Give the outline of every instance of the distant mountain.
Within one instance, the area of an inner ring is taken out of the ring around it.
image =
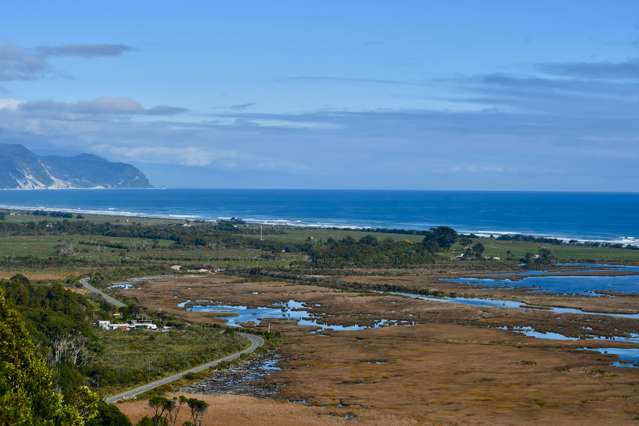
[[[134,166],[123,163],[111,162],[95,155],[85,154],[70,157],[56,156],[38,156],[20,144],[0,144],[0,188],[38,189],[57,188],[150,188],[151,184],[143,173]]]

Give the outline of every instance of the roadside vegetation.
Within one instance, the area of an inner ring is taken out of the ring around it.
[[[235,332],[213,327],[192,325],[180,329],[164,332],[132,331],[128,332],[112,331],[100,331],[97,335],[102,346],[101,353],[87,373],[92,381],[100,384],[100,390],[112,393],[122,388],[145,383],[189,368],[240,350],[248,346],[248,342]]]

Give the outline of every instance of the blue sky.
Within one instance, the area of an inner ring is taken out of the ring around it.
[[[0,142],[19,142],[40,153],[93,153],[139,166],[157,186],[192,187],[436,189],[636,191],[639,181],[639,6],[636,1],[555,1],[520,2],[500,1],[337,1],[305,2],[293,1],[183,2],[159,1],[110,1],[98,7],[92,2],[7,1],[0,4]]]

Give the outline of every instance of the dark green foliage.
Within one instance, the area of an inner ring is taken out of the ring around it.
[[[408,241],[399,241],[391,239],[386,239],[379,241],[373,236],[365,236],[358,241],[348,237],[339,240],[329,239],[324,243],[319,243],[311,246],[308,251],[310,261],[313,265],[325,267],[346,266],[396,266],[429,263],[434,262],[434,254],[428,247]]]
[[[153,420],[148,416],[145,416],[139,420],[136,424],[136,426],[155,426],[155,424]]]
[[[52,373],[46,366],[44,359],[39,355],[23,321],[17,311],[9,306],[1,289],[0,292],[0,361],[0,419],[0,424],[23,425],[46,424],[56,425],[81,424],[80,414],[74,407],[64,404],[62,396],[54,390]]]
[[[438,226],[440,227],[431,228],[430,233],[425,236],[425,240],[427,240],[435,242],[439,248],[447,250],[456,242],[458,237],[458,233],[452,228],[445,226]]]
[[[520,259],[520,263],[521,263],[527,266],[534,265],[544,266],[551,265],[556,263],[556,258],[549,249],[545,248],[539,248],[538,254],[526,253],[526,255]]]
[[[116,405],[108,404],[102,401],[98,405],[98,413],[95,418],[87,423],[87,426],[131,426],[131,422],[129,420],[119,409]]]
[[[229,232],[237,231],[238,229],[233,221],[227,220],[218,220],[215,226],[215,229],[220,231]]]
[[[78,391],[86,385],[85,371],[88,367],[94,355],[99,352],[99,346],[91,320],[92,315],[96,314],[94,305],[85,297],[65,289],[60,284],[48,285],[34,285],[23,275],[17,275],[2,283],[7,299],[13,303],[24,319],[27,329],[38,345],[40,353],[47,358],[49,364],[53,371],[53,381],[68,403],[77,397]]]
[[[34,216],[45,216],[59,218],[63,218],[68,219],[73,218],[73,214],[68,212],[50,211],[36,210],[31,213]]]
[[[67,290],[61,284],[47,285],[32,285],[27,278],[21,275],[17,275],[2,283],[7,299],[12,301],[24,317],[29,330],[40,345],[49,347],[55,338],[65,335],[79,333],[91,341],[94,340],[93,328],[90,322],[91,318],[95,311],[94,305],[85,297]]]

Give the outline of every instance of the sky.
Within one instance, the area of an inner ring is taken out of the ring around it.
[[[594,1],[422,1],[329,0],[317,1],[118,1],[100,2],[7,0],[0,3],[0,143],[21,143],[37,153],[69,155],[86,152],[138,166],[157,187],[472,190],[638,191],[639,185],[639,1]]]

